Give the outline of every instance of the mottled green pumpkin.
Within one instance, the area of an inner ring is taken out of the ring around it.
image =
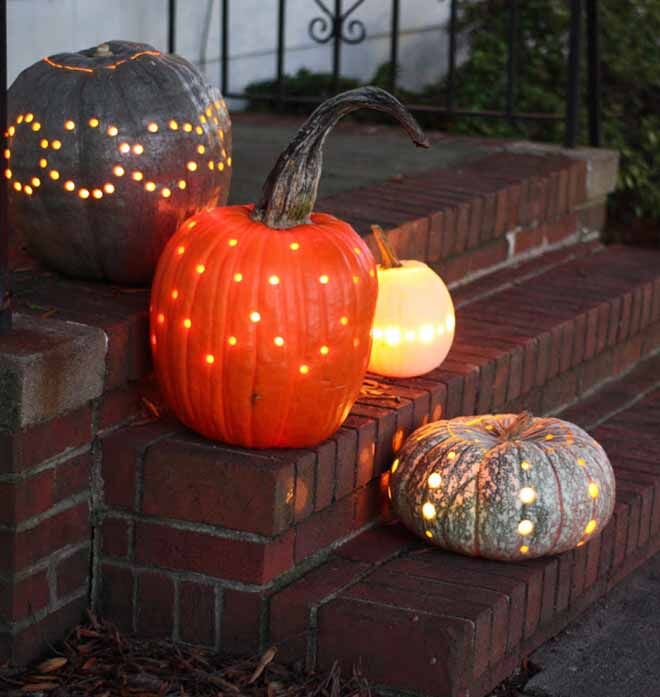
[[[615,479],[608,457],[601,446],[578,426],[555,418],[534,418],[525,413],[465,417],[434,422],[418,429],[409,437],[392,466],[389,485],[394,509],[408,528],[428,541],[442,548],[468,555],[503,560],[517,560],[559,553],[581,545],[604,527],[613,512],[615,495]]]
[[[8,92],[8,126],[3,173],[10,186],[10,223],[33,255],[61,272],[74,277],[137,285],[150,283],[162,248],[184,219],[201,210],[227,202],[231,172],[231,125],[226,107],[218,88],[208,85],[197,69],[180,56],[164,54],[148,45],[122,41],[110,41],[92,49],[46,57],[20,73]]]

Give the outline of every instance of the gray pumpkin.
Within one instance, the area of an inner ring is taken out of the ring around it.
[[[576,425],[554,418],[534,418],[525,413],[467,417],[438,421],[419,428],[409,437],[391,468],[389,487],[394,509],[407,527],[428,541],[442,548],[468,555],[503,560],[517,560],[559,553],[581,545],[604,527],[612,514],[615,500],[615,479],[608,457],[600,445]]]
[[[206,84],[199,72],[180,56],[163,54],[148,45],[112,40],[96,48],[44,58],[21,73],[10,88],[5,178],[9,179],[11,223],[33,255],[59,271],[75,277],[138,285],[150,282],[164,244],[185,218],[204,208],[227,203],[231,172],[231,123],[219,90]]]

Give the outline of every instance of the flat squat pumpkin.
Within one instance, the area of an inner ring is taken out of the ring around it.
[[[206,84],[199,72],[180,56],[163,54],[149,45],[121,41],[111,41],[91,49],[44,58],[22,72],[10,88],[8,98],[8,143],[5,156],[4,177],[10,181],[10,220],[32,254],[54,268],[70,276],[137,285],[150,283],[160,254],[166,242],[185,218],[205,207],[225,204],[229,191],[231,164],[231,123],[219,90]]]
[[[375,262],[367,246],[350,225],[328,214],[313,213],[321,169],[322,146],[329,131],[343,115],[360,108],[378,109],[397,118],[417,145],[428,144],[415,120],[394,97],[377,88],[360,88],[329,99],[313,113],[278,160],[268,178],[259,205],[221,207],[199,213],[185,223],[167,245],[158,266],[152,292],[151,339],[156,371],[167,401],[181,421],[208,438],[255,448],[312,446],[330,436],[346,418],[361,387],[368,362],[377,289]]]
[[[465,417],[434,422],[418,429],[409,437],[392,466],[389,485],[394,509],[408,528],[434,545],[467,555],[504,560],[515,560],[559,553],[581,545],[602,530],[613,512],[615,495],[615,479],[607,455],[597,442],[576,425],[554,418],[534,418],[524,413]]]

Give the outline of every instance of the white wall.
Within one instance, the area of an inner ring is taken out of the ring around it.
[[[110,39],[123,39],[147,42],[165,51],[167,40],[167,0],[8,0],[9,40],[8,76],[10,83],[21,70],[45,55],[86,48]],[[276,72],[277,0],[230,0],[229,75],[231,92],[241,91],[251,81],[275,77]],[[419,88],[443,75],[447,65],[447,42],[445,30],[449,0],[402,0],[400,24],[400,85],[411,88]],[[205,71],[210,81],[219,82],[221,0],[178,0],[177,23],[177,52],[199,65],[203,52],[204,35],[208,34]],[[342,46],[342,74],[368,81],[379,65],[389,59],[390,0],[366,0],[349,18],[364,21],[367,37],[362,44]],[[330,71],[332,64],[332,43],[320,46],[309,37],[308,28],[311,19],[324,15],[313,0],[287,0],[285,72],[292,73],[303,67],[319,71]],[[334,6],[334,0],[323,0],[330,9]],[[349,7],[354,0],[344,0],[344,8]]]

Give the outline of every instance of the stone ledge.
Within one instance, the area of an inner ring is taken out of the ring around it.
[[[103,388],[107,339],[100,329],[75,323],[16,314],[12,332],[0,339],[0,429],[15,431],[51,419],[78,408],[101,395]]]

